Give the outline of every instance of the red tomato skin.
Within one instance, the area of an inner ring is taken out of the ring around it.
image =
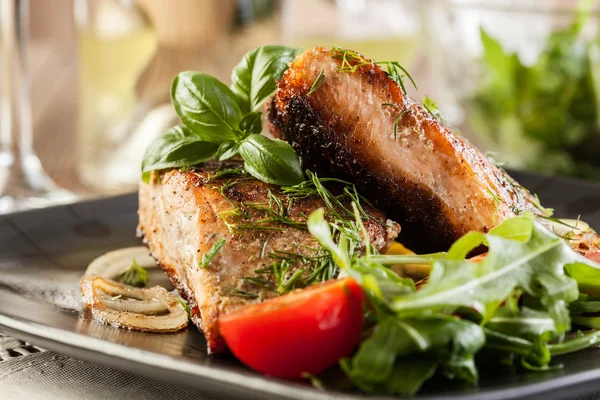
[[[586,258],[597,263],[600,263],[600,251],[595,252],[589,253],[585,255]]]
[[[330,282],[275,298],[256,305],[245,307],[220,319],[220,330],[229,348],[240,361],[258,371],[279,378],[301,378],[303,373],[318,374],[337,362],[340,358],[350,355],[360,340],[363,320],[362,300],[363,296],[361,288],[352,278]]]

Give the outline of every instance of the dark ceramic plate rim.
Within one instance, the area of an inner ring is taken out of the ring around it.
[[[259,375],[252,376],[220,368],[196,364],[187,360],[123,345],[83,334],[44,325],[17,316],[4,314],[0,311],[0,325],[6,333],[49,349],[81,359],[104,364],[119,369],[161,380],[194,387],[215,395],[234,395],[241,398],[253,397],[279,399],[304,399],[327,400],[364,398],[359,394],[321,391],[299,383],[271,379],[267,380]],[[472,393],[440,394],[427,394],[418,396],[418,399],[460,399],[469,400],[480,399],[485,400],[527,398],[546,398],[551,391],[553,398],[580,395],[597,389],[600,378],[600,368],[594,368],[562,376],[554,377],[550,379]],[[585,185],[590,185],[583,181],[538,176],[539,182],[545,184],[549,179],[557,183],[568,182]],[[398,397],[370,396],[375,399],[398,399]],[[82,202],[89,203],[108,201],[112,198]],[[600,186],[592,184],[596,189]]]
[[[159,354],[68,331],[42,325],[14,317],[0,315],[0,324],[7,333],[49,349],[92,362],[96,362],[152,378],[202,389],[209,393],[217,395],[233,390],[242,398],[249,398],[247,390],[253,390],[252,396],[263,398],[283,399],[320,400],[356,399],[366,397],[359,395],[322,391],[296,383],[277,380],[266,380],[259,377],[251,377],[218,368],[199,365],[177,358]],[[465,400],[493,400],[527,398],[545,398],[551,391],[554,398],[578,395],[588,393],[592,388],[583,384],[590,384],[600,379],[600,367],[566,376],[509,388],[469,394],[418,396],[420,400],[458,399]],[[398,399],[398,397],[370,396],[374,399]]]

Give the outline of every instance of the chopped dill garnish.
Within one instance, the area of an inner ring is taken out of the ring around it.
[[[311,87],[307,95],[310,95],[322,86],[325,82],[325,77],[323,69],[319,74],[318,76]]]
[[[338,70],[341,72],[355,73],[360,67],[373,64],[381,65],[386,67],[386,71],[390,78],[396,82],[402,89],[404,93],[407,93],[404,83],[404,78],[406,77],[410,80],[414,87],[418,90],[416,83],[408,71],[396,61],[370,61],[355,51],[334,46],[331,51],[334,58],[342,60],[342,62]]]
[[[405,114],[411,112],[411,109],[406,109],[401,112],[400,112],[395,121],[393,131],[394,141],[397,141],[397,134],[399,122]]]
[[[334,278],[338,275],[339,270],[330,253],[321,247],[315,248],[300,244],[300,252],[293,252],[274,249],[267,253],[267,243],[276,232],[291,229],[306,230],[308,217],[300,212],[292,216],[292,207],[295,201],[313,197],[319,197],[324,204],[327,218],[337,239],[344,235],[349,249],[365,248],[366,251],[375,251],[370,244],[362,243],[367,236],[360,231],[365,229],[355,221],[355,212],[361,220],[369,220],[368,216],[361,204],[370,204],[358,192],[354,184],[335,178],[320,178],[310,171],[306,171],[307,179],[299,184],[291,186],[281,186],[281,193],[275,193],[269,189],[267,200],[260,202],[240,202],[228,199],[233,209],[222,212],[221,216],[231,231],[258,230],[271,231],[262,244],[260,252],[261,259],[267,256],[274,261],[270,266],[254,270],[255,275],[241,278],[244,284],[262,290],[267,290],[281,294]],[[241,297],[255,298],[255,294],[242,290],[229,288],[229,294]],[[230,187],[238,182],[228,182],[225,186]],[[225,187],[220,192],[227,198]]]
[[[506,163],[503,161],[498,161],[497,157],[498,153],[491,151],[485,151],[484,155],[492,164],[499,168],[503,168]]]
[[[578,226],[580,221],[580,217],[579,215],[574,226],[567,223],[560,219],[548,216],[541,215],[537,217],[550,221],[556,224],[564,226],[570,229],[569,231],[563,234],[558,234],[554,228],[555,227],[551,227],[552,231],[558,236],[568,241],[572,240],[576,230],[578,230]]]
[[[534,194],[534,201],[532,201],[532,203],[536,209],[537,209],[544,214],[540,217],[550,217],[554,214],[554,209],[550,208],[546,208],[542,206],[538,196],[537,194]]]
[[[273,291],[273,288],[269,286],[269,280],[265,278],[261,277],[243,277],[242,280],[256,287],[270,291]]]
[[[503,199],[502,199],[489,187],[487,187],[487,193],[490,195],[494,202],[497,208],[503,201]]]
[[[199,265],[200,268],[206,268],[210,263],[223,247],[226,243],[226,240],[222,238],[219,238],[213,245],[202,257],[200,262]]]
[[[435,118],[439,121],[446,124],[446,120],[442,117],[441,113],[438,107],[438,102],[434,100],[427,96],[425,96],[422,103],[423,107]]]
[[[185,310],[189,320],[191,317],[191,311],[189,306],[183,299],[176,297],[175,299],[183,308]]]
[[[119,281],[125,284],[138,287],[144,287],[147,283],[149,278],[148,271],[138,265],[137,260],[133,259],[131,266],[120,275]]]
[[[223,291],[228,295],[245,298],[251,299],[255,299],[259,297],[257,294],[239,289],[233,287],[225,286],[224,288],[223,286]]]

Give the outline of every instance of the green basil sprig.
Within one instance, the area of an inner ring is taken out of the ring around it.
[[[288,66],[300,53],[301,49],[270,45],[261,47],[247,53],[239,64],[233,69],[231,79],[232,83],[230,87],[239,99],[239,103],[246,112],[258,111],[260,108],[276,89],[276,80],[281,78]]]
[[[154,170],[182,167],[198,164],[206,161],[213,157],[217,151],[219,146],[211,142],[203,141],[201,137],[191,132],[188,128],[178,126],[169,129],[166,133],[154,140],[146,150],[142,164],[142,175],[145,182],[148,182],[149,173]]]
[[[239,150],[245,161],[244,167],[246,171],[255,177],[265,182],[274,184],[285,185],[293,185],[302,181],[302,170],[294,150],[287,142],[280,140],[274,140],[258,134],[252,134],[245,139],[240,145]]]
[[[184,126],[172,128],[152,143],[146,151],[142,165],[143,178],[146,182],[151,170],[197,165],[214,157],[222,161],[240,154],[244,160],[246,168],[251,175],[265,182],[280,185],[292,185],[303,181],[303,176],[299,161],[293,148],[286,142],[271,139],[260,135],[263,128],[261,106],[276,90],[276,81],[281,78],[291,61],[299,54],[301,50],[279,46],[264,46],[247,53],[232,72],[232,85],[228,87],[212,76],[201,72],[188,71],[180,73],[173,81],[171,95],[174,108]]]

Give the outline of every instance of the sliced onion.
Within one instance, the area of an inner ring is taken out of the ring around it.
[[[567,234],[570,232],[577,234],[588,232],[592,230],[589,224],[583,221],[574,219],[559,219],[560,222],[548,220],[555,234],[562,236]]]
[[[157,263],[148,253],[148,248],[144,246],[133,247],[125,248],[109,252],[97,258],[90,263],[84,275],[95,275],[110,279],[115,279],[130,267],[134,259],[140,267],[148,269],[158,267]]]
[[[154,332],[176,332],[186,327],[188,323],[188,316],[186,311],[176,298],[165,289],[159,286],[146,289],[126,285],[95,275],[85,275],[81,280],[81,290],[84,305],[91,309],[94,319],[115,326],[135,330]],[[161,312],[169,312],[165,315],[150,315]],[[125,297],[125,299],[119,298],[119,296]]]

